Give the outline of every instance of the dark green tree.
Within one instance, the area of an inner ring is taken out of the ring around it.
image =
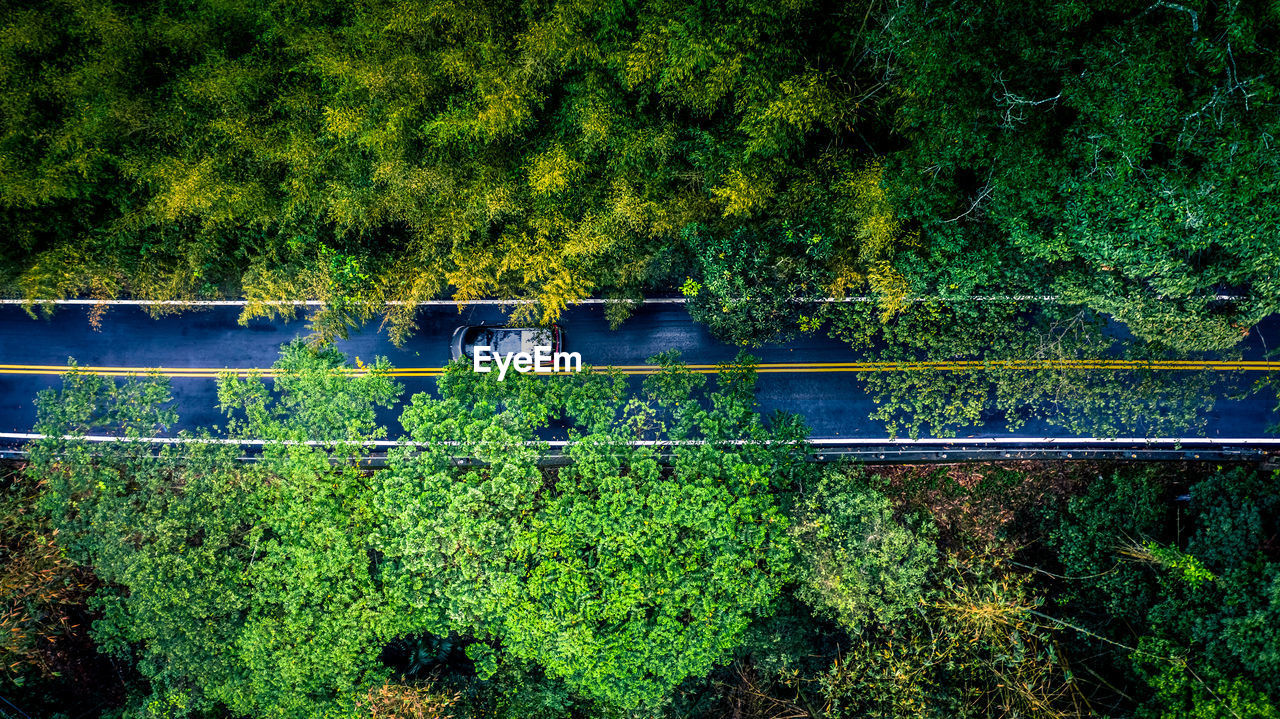
[[[895,262],[918,283],[943,295],[1015,290],[1028,294],[1054,293],[1116,317],[1140,337],[1189,351],[1236,345],[1247,327],[1277,310],[1280,251],[1274,235],[1277,161],[1268,139],[1277,132],[1276,57],[1269,44],[1280,24],[1273,6],[1205,0],[1185,3],[1120,2],[900,3],[888,12],[878,44],[895,90],[884,99],[906,144],[886,159],[886,183],[908,219],[919,224],[922,243]],[[1219,302],[1218,294],[1241,295],[1239,302]]]

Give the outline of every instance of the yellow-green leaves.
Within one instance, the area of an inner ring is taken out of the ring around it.
[[[748,174],[740,169],[733,169],[724,179],[720,185],[711,189],[710,193],[724,205],[723,216],[728,217],[750,217],[764,209],[774,194],[771,178],[765,173],[758,171]]]
[[[585,168],[582,163],[571,157],[563,146],[557,144],[543,153],[534,157],[528,172],[528,181],[530,189],[535,196],[545,196],[558,194],[567,188],[578,179]]]

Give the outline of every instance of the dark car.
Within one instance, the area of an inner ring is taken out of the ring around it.
[[[550,346],[552,353],[563,351],[563,332],[557,324],[547,328],[514,327],[498,326],[460,326],[454,331],[451,342],[451,360],[456,360],[461,357],[474,358],[473,348],[477,346],[488,346],[492,353],[501,355],[524,352],[532,356],[536,346]]]

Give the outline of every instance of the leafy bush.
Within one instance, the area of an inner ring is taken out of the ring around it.
[[[700,282],[687,282],[682,289],[689,299],[689,313],[696,321],[706,324],[715,336],[731,344],[758,346],[767,342],[783,342],[790,336],[804,314],[816,306],[815,299],[827,296],[832,279],[826,267],[832,244],[817,233],[800,231],[787,227],[757,231],[739,230],[730,235],[695,225],[684,228],[683,237],[693,248]]]
[[[1150,539],[1162,540],[1165,536],[1167,506],[1162,485],[1153,469],[1135,472],[1116,472],[1098,477],[1081,496],[1072,498],[1058,518],[1059,523],[1050,534],[1048,542],[1056,551],[1065,575],[1082,578],[1079,582],[1069,583],[1060,597],[1061,602],[1077,602],[1086,606],[1100,606],[1110,615],[1140,622],[1157,597],[1158,589],[1155,574],[1145,565],[1122,561],[1121,550],[1129,544]]]
[[[929,521],[900,518],[888,499],[871,488],[857,485],[858,474],[839,469],[826,472],[800,503],[792,532],[800,552],[800,597],[856,634],[868,624],[890,625],[921,608],[926,579],[938,556],[933,542],[934,530]]]

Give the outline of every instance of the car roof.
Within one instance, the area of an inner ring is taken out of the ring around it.
[[[524,352],[532,355],[538,345],[551,346],[551,334],[548,330],[537,328],[520,328],[494,327],[489,329],[493,332],[492,351],[500,354]]]

